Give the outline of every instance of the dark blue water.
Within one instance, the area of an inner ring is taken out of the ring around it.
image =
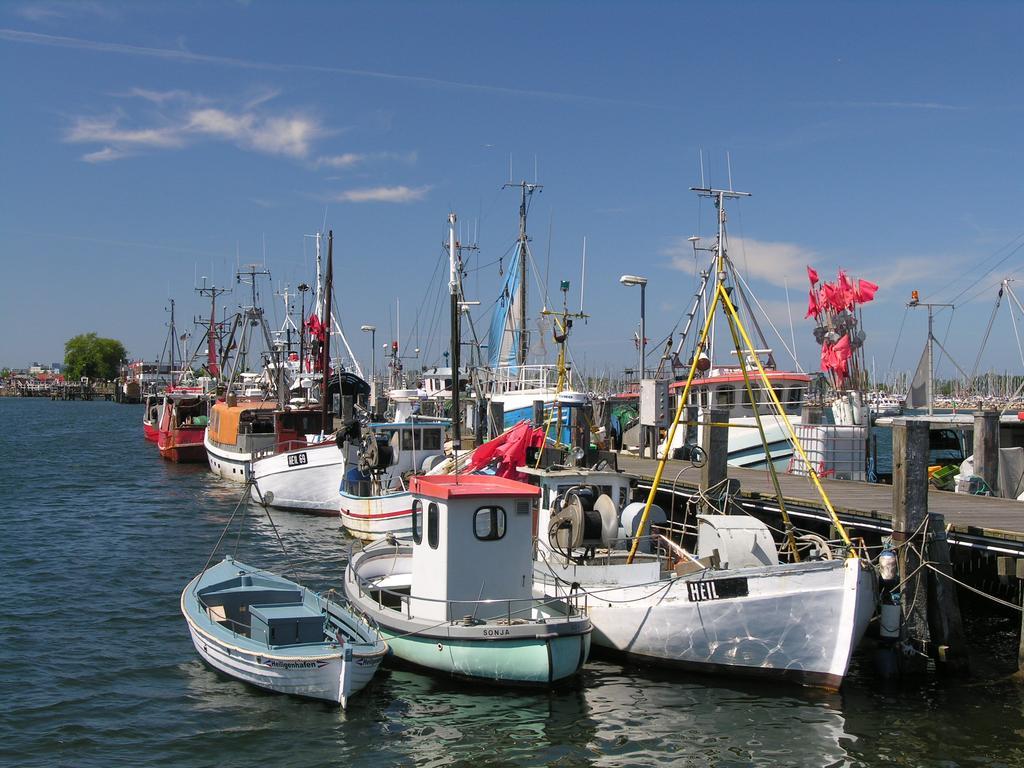
[[[925,766],[1024,766],[1024,690],[1006,677],[1011,665],[987,665],[974,682],[886,690],[876,682],[865,655],[839,694],[726,682],[713,678],[661,673],[600,660],[589,664],[577,685],[553,692],[523,692],[467,686],[407,671],[385,669],[345,712],[319,703],[266,694],[221,676],[199,662],[177,607],[181,588],[201,568],[237,503],[239,487],[215,479],[201,468],[165,464],[141,435],[141,408],[114,404],[0,399],[0,484],[3,528],[0,532],[0,766],[280,766],[500,765]],[[341,584],[347,540],[335,520],[282,514],[274,515],[289,556],[283,556],[265,516],[251,518],[237,544],[238,558],[275,569],[291,565],[318,589]],[[999,622],[985,643],[999,643],[1012,655],[1017,641]]]

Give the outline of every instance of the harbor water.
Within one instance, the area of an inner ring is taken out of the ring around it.
[[[553,691],[511,690],[461,683],[387,666],[345,712],[326,704],[267,694],[220,675],[199,661],[178,608],[180,589],[204,566],[226,523],[238,506],[240,487],[213,477],[204,467],[169,465],[141,435],[141,408],[104,403],[0,398],[0,474],[4,527],[0,567],[5,592],[0,620],[0,764],[15,766],[352,766],[437,765],[1024,766],[1024,687],[1011,680],[1017,642],[1013,618],[995,618],[983,636],[986,648],[970,682],[929,681],[921,686],[883,686],[873,674],[870,654],[860,653],[841,692],[833,693],[654,670],[594,659],[575,683]],[[263,511],[253,509],[225,544],[240,560],[299,576],[317,589],[340,587],[349,542],[336,519],[275,513],[272,525]]]

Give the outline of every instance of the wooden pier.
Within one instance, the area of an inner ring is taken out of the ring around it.
[[[994,554],[1024,557],[1024,502],[1008,499],[961,494],[930,489],[928,495],[928,512],[942,515],[949,527],[947,537],[949,544],[983,550]],[[893,486],[863,482],[822,479],[822,483],[841,521],[853,534],[869,532],[885,535],[892,531],[893,501]],[[781,473],[779,479],[786,507],[792,517],[829,523],[829,517],[809,478]],[[778,511],[769,472],[729,466],[727,476],[740,482],[738,501],[748,508]],[[669,460],[660,483],[660,492],[687,498],[697,495],[702,471],[687,461]],[[641,488],[649,488],[657,467],[656,460],[621,454],[617,457],[619,468],[636,477]]]

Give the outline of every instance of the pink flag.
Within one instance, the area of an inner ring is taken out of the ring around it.
[[[856,300],[856,290],[844,271],[840,269],[838,282],[839,300],[842,303],[840,309],[852,309]]]
[[[805,315],[805,319],[809,318],[813,316],[816,317],[820,314],[821,310],[816,293],[812,287],[809,292],[809,302],[807,314]]]
[[[819,282],[819,276],[817,271],[808,265],[807,268],[807,272],[811,285],[813,286]]]
[[[832,350],[835,357],[837,367],[841,364],[845,370],[845,363],[852,355],[850,340],[849,335],[845,335],[833,345]]]
[[[860,279],[856,290],[857,298],[857,302],[864,303],[872,301],[879,287],[878,285],[864,279]]]

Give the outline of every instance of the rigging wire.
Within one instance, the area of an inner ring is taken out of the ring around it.
[[[890,372],[892,371],[896,354],[897,354],[902,334],[909,311],[909,306],[905,306],[905,310],[899,329],[896,341],[894,345],[893,351],[888,368]]]
[[[999,266],[1005,262],[1024,247],[1024,233],[1021,233],[1007,244],[1001,247],[975,267],[975,269],[989,259],[996,255],[1005,248],[1010,247],[1015,241],[1022,240],[1004,256],[982,272],[955,296],[946,303],[956,304],[961,297],[977,285]],[[937,293],[941,292],[958,280],[954,280],[942,287]]]

